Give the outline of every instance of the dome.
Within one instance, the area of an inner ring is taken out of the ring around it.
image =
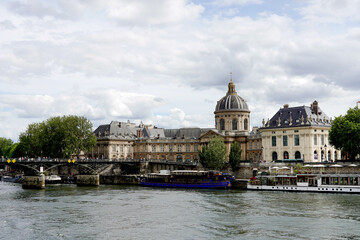
[[[237,93],[235,90],[235,85],[231,80],[228,86],[228,91],[226,95],[218,101],[216,106],[215,113],[225,111],[241,111],[250,112],[250,111],[246,102],[244,99],[237,95]]]

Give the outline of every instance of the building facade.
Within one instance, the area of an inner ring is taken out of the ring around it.
[[[208,144],[213,137],[218,136],[222,137],[229,153],[231,144],[235,142],[238,143],[242,151],[241,160],[248,160],[248,142],[250,123],[250,111],[245,100],[238,95],[235,89],[235,85],[231,78],[228,88],[227,94],[218,101],[214,112],[216,129],[202,128],[191,128],[169,129],[158,128],[154,126],[141,123],[138,125],[128,122],[122,122],[114,121],[109,124],[99,126],[94,132],[97,138],[97,145],[92,151],[91,157],[100,158],[104,158],[112,160],[117,159],[121,160],[126,159],[136,159],[159,160],[183,162],[198,162],[199,158],[199,152],[202,146]],[[259,159],[258,155],[254,155],[256,159]],[[257,143],[257,139],[255,144],[262,145]]]
[[[263,119],[263,125],[260,130],[262,134],[263,155],[264,161],[270,161],[296,159],[300,159],[309,162],[333,161],[341,158],[341,152],[329,144],[328,137],[329,131],[331,127],[331,120],[320,108],[317,101],[315,101],[309,106],[290,107],[286,103],[274,116],[265,123]]]

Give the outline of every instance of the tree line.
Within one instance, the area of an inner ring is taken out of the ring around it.
[[[49,156],[56,158],[67,158],[74,154],[79,156],[81,151],[88,152],[96,145],[96,138],[93,133],[91,121],[81,116],[76,116],[70,115],[68,116],[62,116],[52,117],[42,122],[29,124],[25,132],[20,134],[18,143],[13,143],[11,139],[0,138],[0,146],[1,156],[13,158],[22,157],[27,157],[31,158]]]

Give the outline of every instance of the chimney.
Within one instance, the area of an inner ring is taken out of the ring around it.
[[[140,138],[142,137],[142,130],[137,130],[137,137]]]
[[[284,104],[284,108],[287,109],[289,106],[289,104]]]
[[[357,104],[358,109],[360,109],[360,101],[358,101]]]
[[[316,115],[318,115],[319,114],[318,103],[316,100],[311,104],[313,105],[311,105],[313,110]]]

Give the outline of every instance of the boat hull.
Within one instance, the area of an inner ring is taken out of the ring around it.
[[[193,184],[173,183],[166,183],[146,182],[141,182],[141,185],[144,186],[154,187],[173,188],[181,188],[200,189],[215,189],[220,188],[218,189],[230,188],[231,186],[231,182],[229,181],[225,181],[223,182],[213,182],[207,183]]]
[[[312,187],[308,186],[284,185],[268,186],[270,185],[256,185],[248,184],[247,187],[248,190],[257,190],[274,191],[278,191],[299,192],[313,192],[334,193],[353,193],[360,194],[360,187],[344,186],[338,186],[340,185],[334,186],[316,186]]]

